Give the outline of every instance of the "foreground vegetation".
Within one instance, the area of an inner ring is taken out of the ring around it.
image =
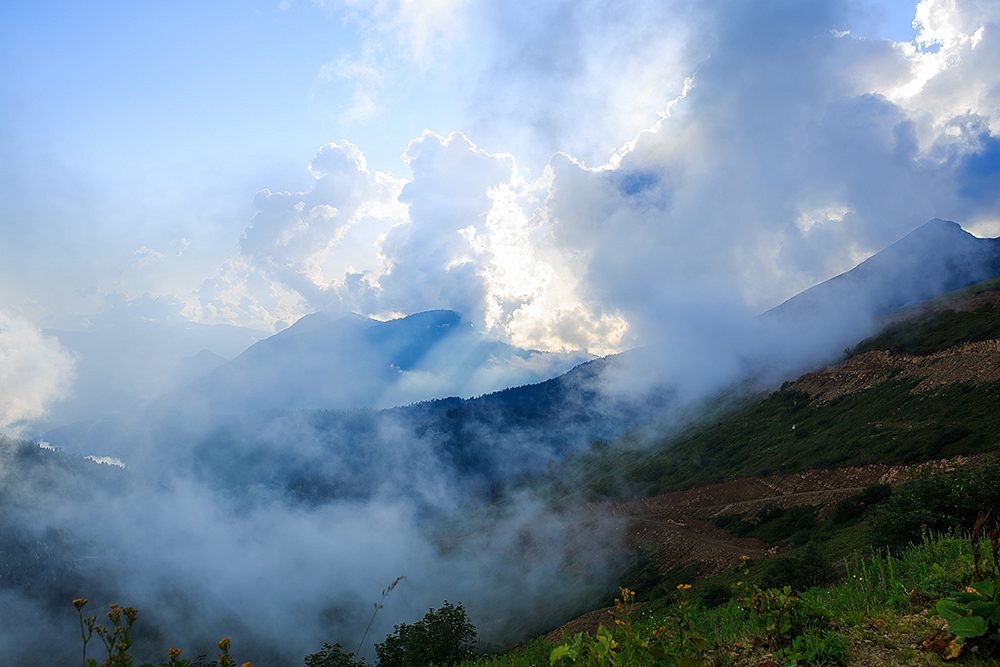
[[[625,588],[606,629],[591,637],[576,635],[549,649],[551,665],[835,665],[928,664],[921,642],[936,638],[945,656],[962,658],[963,664],[995,664],[988,648],[963,652],[966,640],[996,634],[995,611],[966,614],[956,608],[976,602],[962,599],[963,591],[976,590],[975,597],[992,604],[996,562],[980,576],[975,570],[973,546],[969,535],[950,534],[926,535],[920,543],[896,556],[884,549],[856,555],[837,563],[847,576],[831,588],[814,587],[799,592],[791,587],[763,588],[752,581],[760,566],[746,562],[737,572],[733,598],[712,608],[693,602],[698,591],[710,591],[710,582],[694,588],[680,585],[674,604],[664,610],[630,612],[627,603],[633,594]],[[544,646],[530,645],[506,655],[483,657],[467,664],[471,667],[504,665],[540,667],[547,664]],[[978,618],[980,622],[962,622],[966,618]]]
[[[897,554],[885,549],[855,553],[836,564],[843,574],[840,582],[828,588],[765,588],[756,583],[764,564],[744,561],[738,569],[722,577],[735,577],[730,600],[716,604],[709,603],[715,581],[679,585],[671,592],[671,604],[654,610],[637,609],[632,591],[623,588],[607,623],[593,636],[579,634],[554,645],[539,638],[505,654],[470,656],[474,632],[464,614],[437,615],[437,625],[423,625],[424,634],[416,644],[400,625],[379,651],[379,667],[460,664],[466,667],[541,667],[551,665],[623,666],[628,665],[832,665],[929,664],[941,664],[938,657],[957,658],[965,665],[994,664],[1000,604],[997,599],[998,551],[1000,547],[1000,525],[981,522],[972,532],[925,533],[920,542]],[[366,664],[335,644],[305,658],[306,667],[357,667]],[[229,656],[229,640],[222,640],[218,660],[189,662],[172,650],[164,667],[226,666],[236,664]],[[126,643],[119,643],[101,665],[133,666]],[[121,640],[121,626],[107,632]],[[98,665],[93,658],[83,664]]]
[[[824,520],[816,519],[813,508],[765,508],[754,517],[732,515],[715,518],[719,524],[788,549],[783,555],[754,562],[745,556],[736,569],[696,582],[696,570],[684,570],[659,577],[625,572],[636,590],[623,586],[606,623],[595,635],[564,636],[557,645],[538,638],[503,654],[475,655],[476,631],[461,605],[446,603],[414,624],[400,624],[376,649],[378,667],[417,667],[461,664],[466,667],[620,666],[629,665],[836,665],[915,664],[925,652],[967,664],[993,664],[1000,653],[1000,523],[990,517],[989,509],[1000,506],[1000,461],[990,459],[948,471],[925,470],[894,490],[879,484],[840,502]],[[83,667],[102,665],[132,667],[130,635],[137,611],[112,605],[107,629],[82,613],[87,600],[76,600],[84,652]],[[328,644],[304,659],[305,667],[362,667],[366,663],[337,644]],[[219,659],[188,661],[171,649],[166,667],[222,667],[234,664],[228,639],[221,641]],[[108,656],[102,663],[86,657],[87,642],[96,635]],[[691,579],[675,584],[677,574]]]

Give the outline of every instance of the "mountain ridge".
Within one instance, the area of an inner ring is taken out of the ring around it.
[[[958,223],[934,218],[850,270],[803,291],[764,313],[764,317],[781,319],[789,323],[817,320],[827,322],[836,319],[856,320],[873,318],[1000,275],[1000,238],[978,238],[962,229]]]

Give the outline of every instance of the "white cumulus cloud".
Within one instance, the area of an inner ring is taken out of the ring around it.
[[[52,403],[68,396],[75,376],[75,360],[59,343],[54,337],[44,336],[38,328],[25,320],[0,310],[0,429],[14,434],[30,421],[43,417]]]
[[[427,130],[410,142],[402,156],[412,175],[406,179],[368,170],[362,147],[345,141],[324,146],[310,165],[314,181],[300,193],[261,191],[254,201],[256,213],[229,265],[198,294],[206,311],[225,321],[288,322],[312,309],[383,317],[447,307],[520,346],[546,350],[584,349],[600,354],[664,338],[696,301],[754,314],[848,268],[935,216],[955,220],[972,229],[994,229],[1000,216],[1000,148],[995,91],[1000,89],[1000,4],[925,0],[914,8],[919,34],[910,44],[869,37],[864,11],[844,2],[757,5],[721,0],[615,9],[600,1],[540,9],[551,21],[529,21],[511,6],[474,5],[490,60],[472,97],[482,108],[466,118],[495,147],[508,135],[530,164],[544,146],[561,145],[538,172],[526,169],[519,154],[481,148],[471,131],[443,135]],[[453,37],[467,27],[471,4],[445,3],[415,24]],[[357,5],[385,29],[414,8],[401,4]],[[498,118],[492,129],[479,121]]]

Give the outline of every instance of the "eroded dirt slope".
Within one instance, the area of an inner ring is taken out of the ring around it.
[[[705,577],[737,567],[741,555],[757,559],[774,556],[778,552],[757,538],[735,538],[729,531],[717,528],[709,519],[719,515],[743,513],[753,516],[768,504],[786,508],[798,505],[821,506],[820,517],[831,511],[837,502],[873,484],[899,485],[925,465],[942,471],[969,464],[969,459],[959,457],[910,466],[873,465],[811,470],[795,474],[743,478],[685,491],[667,493],[643,499],[589,504],[587,510],[604,521],[610,516],[621,522],[626,538],[626,549],[633,550],[641,547],[658,565],[664,573],[676,566],[699,564],[700,576]],[[601,623],[608,624],[610,609],[600,609],[574,620],[551,633],[548,641],[558,641],[562,633],[595,632]]]
[[[916,393],[925,392],[947,384],[970,382],[980,384],[1000,380],[1000,340],[990,340],[957,346],[944,351],[921,356],[893,353],[881,350],[870,351],[850,358],[843,363],[818,372],[805,374],[792,384],[791,388],[808,393],[814,400],[827,401],[842,395],[873,387],[889,379],[894,372],[897,378],[913,378],[921,380],[912,391]]]

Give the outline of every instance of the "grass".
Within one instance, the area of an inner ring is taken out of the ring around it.
[[[1000,338],[1000,310],[990,305],[971,312],[963,312],[950,310],[926,313],[905,321],[890,325],[878,334],[857,344],[851,351],[851,356],[874,350],[883,350],[914,355],[924,355],[945,350],[956,345]]]
[[[923,541],[896,555],[885,550],[857,551],[841,560],[842,577],[836,585],[791,593],[803,618],[812,615],[818,625],[805,625],[813,639],[768,644],[767,629],[748,609],[747,599],[733,599],[712,609],[690,604],[686,612],[690,624],[703,636],[708,650],[699,664],[723,665],[760,664],[769,659],[784,660],[778,664],[792,664],[794,648],[827,643],[842,651],[842,662],[849,665],[880,665],[895,661],[905,664],[944,664],[935,655],[922,653],[914,644],[935,634],[945,623],[933,614],[933,603],[968,584],[972,575],[972,550],[968,534],[925,535]],[[548,655],[556,646],[537,639],[508,653],[483,656],[461,663],[467,667],[502,665],[513,667],[540,667],[549,664]],[[645,608],[631,621],[630,632],[641,638],[678,622],[678,607],[674,605],[652,610]],[[730,585],[758,577],[764,565],[759,562],[696,584],[689,599],[706,586],[723,582]],[[958,664],[971,665],[996,663],[970,653],[962,657]],[[616,664],[610,661],[585,664]],[[798,664],[821,664],[804,660]]]
[[[644,453],[615,446],[568,457],[532,482],[538,492],[556,502],[649,496],[668,491],[693,488],[736,478],[798,472],[803,470],[878,463],[910,464],[932,459],[987,452],[996,448],[1000,431],[1000,412],[993,409],[1000,401],[1000,383],[945,385],[933,393],[910,393],[920,380],[892,378],[874,387],[842,396],[826,403],[812,403],[806,393],[787,388],[773,393],[741,413],[709,426],[697,426],[669,439],[653,443]],[[581,481],[572,485],[562,482],[575,477]]]

